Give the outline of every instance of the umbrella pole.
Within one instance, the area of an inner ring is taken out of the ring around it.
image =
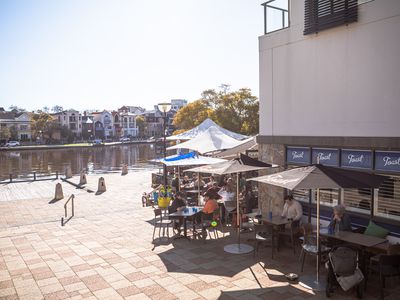
[[[240,248],[240,223],[241,221],[239,209],[239,174],[238,172],[236,177],[237,183],[237,218],[238,234],[238,244]]]
[[[180,168],[178,165],[177,169],[178,173],[178,191],[180,191]]]
[[[319,282],[319,278],[320,260],[320,190],[321,189],[317,188],[317,257],[316,262],[317,260],[317,266],[316,271],[317,269],[316,279],[317,285]]]
[[[237,212],[237,222],[238,230],[237,228],[238,243],[236,244],[231,244],[227,245],[224,247],[224,251],[233,254],[241,254],[248,253],[254,250],[255,249],[251,246],[246,244],[241,244],[240,241],[240,227],[241,220],[239,210],[239,173],[236,174],[237,186],[237,208],[236,206]]]
[[[319,271],[320,265],[319,267],[320,261],[319,256],[318,254],[317,257],[317,265],[316,276],[310,275],[303,276],[300,280],[299,284],[304,287],[315,291],[323,291],[327,288],[325,282],[323,282],[319,281]],[[319,244],[320,236],[320,231],[319,233],[320,227],[320,190],[318,187],[317,192],[317,201],[316,205],[317,209],[317,235],[316,233],[317,241],[317,253],[319,254],[320,250],[320,242]]]
[[[197,173],[198,185],[198,199],[197,203],[199,206],[200,200],[200,172]]]

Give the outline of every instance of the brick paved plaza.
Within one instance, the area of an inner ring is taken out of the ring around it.
[[[241,255],[226,254],[222,247],[236,240],[228,232],[217,240],[197,241],[157,239],[153,246],[152,239],[152,208],[141,208],[141,193],[150,190],[150,171],[141,171],[123,176],[116,174],[105,174],[107,191],[99,196],[63,183],[65,199],[49,205],[53,197],[56,181],[49,181],[29,183],[15,183],[0,186],[0,299],[176,299],[289,299],[293,300],[308,299],[325,299],[324,293],[316,294],[304,289],[297,283],[290,284],[283,275],[289,272],[299,273],[298,252],[295,256],[291,249],[281,250],[272,261],[269,248],[261,248],[259,256],[254,259],[253,254]],[[70,193],[75,193],[75,217],[61,228],[60,219],[64,212],[63,205]],[[395,286],[397,281],[388,279],[385,299],[399,299],[399,288]],[[379,292],[376,276],[368,286],[364,299],[376,299]],[[333,299],[356,299],[355,292],[334,291]],[[315,261],[312,257],[306,263],[304,274],[312,274],[315,270]],[[89,175],[87,186],[96,191],[98,175]],[[243,235],[243,240],[247,240],[252,234]],[[71,181],[78,182],[79,178],[74,177]]]

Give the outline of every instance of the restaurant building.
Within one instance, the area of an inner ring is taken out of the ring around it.
[[[259,37],[260,115],[259,155],[262,160],[281,165],[283,169],[316,163],[318,159],[321,164],[387,175],[387,179],[379,190],[358,189],[321,191],[322,219],[329,220],[333,206],[339,203],[345,204],[354,225],[366,226],[370,219],[391,231],[389,239],[400,238],[400,29],[400,0],[340,0],[336,1],[318,0],[273,0],[264,3],[264,35]],[[262,195],[261,207],[264,211],[269,209],[270,202],[275,213],[282,209],[284,193],[282,189],[260,184]],[[295,197],[302,203],[305,213],[310,218],[315,215],[315,191],[295,191]]]

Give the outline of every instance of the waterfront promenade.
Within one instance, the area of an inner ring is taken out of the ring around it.
[[[49,205],[53,198],[56,181],[5,184],[0,186],[0,299],[202,299],[277,299],[281,300],[324,299],[324,293],[316,294],[306,290],[296,283],[289,283],[283,275],[289,272],[299,272],[298,257],[293,255],[292,249],[281,250],[272,261],[269,248],[261,248],[256,259],[250,254],[237,256],[223,252],[223,246],[236,240],[228,234],[218,240],[196,241],[159,239],[152,245],[152,227],[153,212],[151,207],[141,208],[141,192],[150,190],[151,171],[141,171],[122,176],[118,174],[104,174],[107,191],[99,196],[63,182],[64,199]],[[63,204],[71,193],[75,194],[75,217],[62,228],[60,219],[64,212]],[[371,280],[365,299],[377,299],[379,290],[376,286],[378,280]],[[389,279],[386,299],[398,299],[399,291]],[[96,192],[99,175],[88,175],[88,187]],[[338,299],[354,299],[356,294],[336,291],[334,297]],[[305,274],[313,274],[315,267],[314,259],[309,259],[305,267]],[[73,177],[72,181],[78,183],[79,177]],[[244,241],[252,235],[243,235]]]

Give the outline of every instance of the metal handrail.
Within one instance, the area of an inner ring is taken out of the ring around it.
[[[64,217],[61,218],[61,225],[64,226],[73,216],[74,218],[74,198],[75,198],[74,194],[72,194],[65,203],[64,206]],[[72,213],[70,217],[70,218],[67,219],[67,205],[71,200],[71,209]],[[65,217],[66,221],[64,223],[64,219]]]
[[[54,175],[56,180],[57,179],[59,178],[59,172],[57,171],[54,173],[49,173],[37,174],[37,172],[35,171],[33,171],[33,179],[29,174],[22,178],[14,177],[13,178],[13,174],[9,174],[9,180],[7,181],[0,181],[0,185],[2,182],[3,184],[10,183],[29,182],[33,181],[37,181],[54,180],[54,176],[53,178]]]

